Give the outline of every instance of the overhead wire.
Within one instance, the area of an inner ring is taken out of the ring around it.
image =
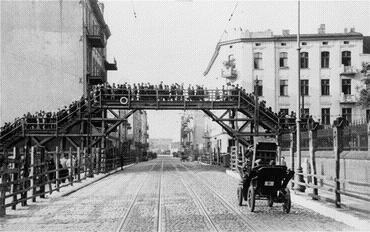
[[[232,12],[227,22],[226,23],[224,28],[222,32],[220,37],[219,42],[221,42],[222,38],[226,31],[228,25],[233,17],[239,3],[239,1],[236,1],[236,3]]]

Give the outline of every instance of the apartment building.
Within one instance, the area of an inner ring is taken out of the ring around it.
[[[207,75],[211,68],[220,70],[219,75],[232,84],[239,84],[249,92],[254,92],[255,88],[260,100],[266,100],[268,106],[272,107],[273,111],[282,111],[288,114],[292,111],[296,111],[296,104],[298,84],[298,64],[300,68],[300,76],[301,93],[303,97],[304,113],[312,115],[314,119],[323,124],[331,124],[336,117],[343,116],[350,121],[363,119],[370,110],[364,109],[357,104],[361,89],[365,88],[363,81],[364,76],[361,72],[362,64],[370,61],[370,55],[368,49],[369,38],[354,30],[356,28],[345,29],[343,33],[325,33],[325,24],[321,24],[317,34],[301,34],[300,54],[298,60],[297,41],[297,35],[290,34],[288,30],[283,30],[281,35],[274,35],[271,30],[260,32],[252,32],[235,29],[233,37],[218,43],[216,50],[204,74]],[[215,59],[219,59],[218,66],[216,65]]]
[[[0,117],[0,124],[21,116],[27,112],[33,113],[40,110],[55,111],[86,94],[90,86],[94,84],[104,83],[107,79],[107,70],[117,70],[116,63],[110,63],[107,59],[106,48],[107,40],[111,34],[109,28],[104,19],[104,5],[95,0],[67,1],[0,1],[1,21],[1,54]]]

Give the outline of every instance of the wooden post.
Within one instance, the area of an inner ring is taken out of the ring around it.
[[[14,194],[17,192],[17,188],[18,184],[17,185],[18,179],[18,170],[16,173],[15,171],[18,167],[18,165],[16,165],[17,159],[17,151],[16,147],[13,147],[13,153],[12,157],[13,161],[12,165],[11,165],[14,172],[13,172],[11,180],[12,181],[11,188],[11,192],[13,195],[13,200],[12,209],[14,210],[16,209],[17,195],[18,194]]]
[[[84,179],[86,178],[87,174],[87,157],[86,159],[87,153],[87,148],[85,147],[83,151],[83,155],[84,165],[83,169],[84,175]]]
[[[6,215],[5,200],[6,193],[7,187],[6,181],[5,174],[7,171],[7,158],[8,160],[7,153],[7,152],[4,148],[4,155],[2,165],[0,171],[1,174],[0,179],[0,217],[2,217]]]
[[[30,183],[32,191],[32,202],[36,202],[36,195],[35,197],[36,192],[36,188],[37,186],[35,184],[36,180],[35,175],[35,150],[34,146],[31,147],[30,162],[31,167],[30,172]]]
[[[94,159],[93,154],[94,156],[93,149],[92,147],[90,150],[90,153],[88,154],[89,164],[89,168],[88,177],[92,178],[93,176],[94,178],[94,171],[93,173],[94,165]]]
[[[335,183],[336,181],[335,190],[335,203],[337,208],[340,208],[341,206],[340,186],[339,177],[340,179],[340,159],[341,147],[342,129],[340,126],[336,125],[334,125],[333,130],[333,147],[335,159],[335,168],[336,166],[335,175]]]
[[[369,136],[367,136],[368,140],[368,150],[370,153],[370,120],[368,123],[367,131],[367,135]]]
[[[290,154],[291,170],[294,170],[295,165],[294,164],[295,160],[294,162],[294,132],[291,132],[290,135],[290,145],[289,150]],[[293,190],[294,185],[294,181],[291,181],[291,187]]]
[[[317,130],[315,129],[310,129],[308,133],[309,133],[309,153],[310,157],[311,173],[308,173],[314,176],[312,176],[313,184],[315,186],[317,186],[317,179],[315,175],[317,174],[316,167],[316,161],[315,156],[316,148]],[[314,187],[313,189],[313,194],[312,199],[318,199],[318,188]]]
[[[81,177],[80,173],[81,169],[81,160],[80,147],[77,147],[77,181],[79,182],[81,181]]]
[[[55,175],[56,177],[55,176],[56,182],[56,189],[59,193],[60,189],[60,177],[59,166],[60,162],[59,155],[59,149],[57,145],[56,150],[54,155],[55,159],[55,167],[56,165],[55,173],[56,171]]]
[[[24,149],[24,155],[22,160],[22,158],[20,159],[22,162],[21,166],[23,171],[22,176],[22,178],[27,179],[29,178],[29,157],[29,151],[27,148],[27,146],[25,146]],[[21,205],[23,206],[27,206],[27,199],[28,191],[25,189],[28,189],[29,186],[28,185],[29,181],[27,180],[28,181],[23,181],[21,185],[22,187],[21,199],[22,199]]]
[[[280,141],[281,143],[280,139],[281,140],[279,135],[276,135],[276,141],[278,142],[277,151],[277,160],[276,164],[281,165],[281,150]]]
[[[41,148],[40,151],[40,159],[41,163],[40,170],[41,174],[40,179],[41,180],[40,187],[40,191],[42,194],[41,193],[40,198],[45,198],[45,182],[47,178],[45,177],[45,173],[47,169],[46,166],[45,156],[45,152],[44,148]]]
[[[70,164],[68,168],[69,170],[68,169],[69,173],[69,181],[71,186],[73,186],[73,164],[72,153],[72,149],[70,146],[69,150],[68,157]]]

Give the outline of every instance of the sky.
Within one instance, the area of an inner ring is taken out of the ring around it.
[[[275,35],[280,34],[283,29],[289,29],[291,33],[297,33],[297,1],[151,1],[122,1],[104,0],[105,8],[105,19],[110,28],[112,34],[108,41],[107,57],[111,62],[115,56],[118,64],[118,70],[108,72],[108,81],[112,83],[127,83],[149,82],[155,84],[161,82],[170,83],[201,84],[212,87],[219,85],[220,79],[216,77],[220,72],[211,70],[210,74],[204,77],[203,73],[214,51],[216,45],[225,31],[230,31],[236,28],[242,28],[251,31],[264,31],[268,29],[272,30]],[[357,31],[365,35],[370,36],[370,1],[305,1],[301,0],[301,33],[316,33],[320,24],[325,24],[327,33],[343,32],[345,27],[349,28],[355,27]],[[149,111],[148,114],[150,138],[171,138],[179,141],[181,111]],[[229,22],[230,15],[234,14]]]

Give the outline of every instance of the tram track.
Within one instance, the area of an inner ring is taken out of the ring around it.
[[[127,220],[132,212],[133,209],[136,204],[141,191],[146,183],[147,183],[150,176],[150,172],[152,172],[154,168],[159,164],[156,161],[147,173],[146,176],[145,180],[141,182],[130,203],[127,210],[126,210],[124,214],[120,220],[120,223],[115,231],[117,232],[124,231],[126,230],[124,230],[128,223],[128,220]],[[159,198],[157,206],[158,207],[157,212],[158,213],[157,220],[157,231],[160,231],[162,227],[161,224],[161,203],[161,186],[163,171],[163,159],[161,162],[161,171],[158,185],[159,187],[158,194],[159,194],[158,198]]]
[[[192,180],[196,180],[198,184],[198,186],[202,186],[206,188],[212,195],[219,199],[222,204],[236,215],[245,223],[242,224],[246,226],[247,231],[262,231],[267,229],[265,228],[257,228],[253,225],[251,225],[251,223],[249,219],[238,209],[237,209],[227,200],[212,187],[207,183],[206,183],[202,180],[196,175],[187,167],[183,164],[180,164],[186,171],[189,175],[193,177]]]
[[[178,175],[177,175],[180,179],[183,185],[189,194],[192,198],[194,203],[195,203],[202,213],[208,222],[211,226],[212,227],[212,231],[219,232],[218,228],[212,220],[205,207],[203,203],[199,197],[190,187],[184,180],[182,176]],[[177,166],[174,166],[176,172],[179,172]]]

